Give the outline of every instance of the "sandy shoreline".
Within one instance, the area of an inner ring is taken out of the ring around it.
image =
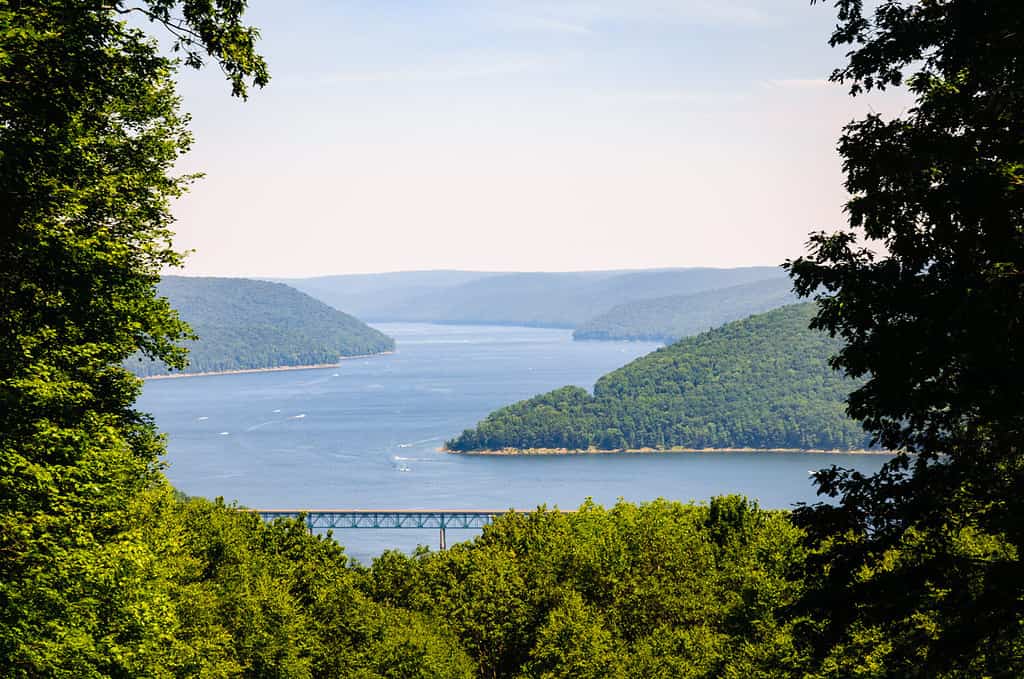
[[[692,453],[795,453],[818,454],[894,455],[891,451],[857,449],[851,450],[830,449],[764,448],[693,448],[675,447],[662,449],[646,448],[624,449],[598,449],[576,450],[552,448],[534,448],[526,449],[508,448],[493,450],[454,451],[442,446],[438,451],[458,455],[503,456],[575,455],[610,454],[669,454]]]
[[[342,361],[376,357],[395,354],[395,350],[371,354],[344,356],[340,357],[338,362],[331,363],[293,366],[282,366],[262,368],[242,369],[219,371],[188,373],[177,372],[164,375],[143,376],[142,380],[176,379],[209,376],[271,372],[308,370],[340,367]]]

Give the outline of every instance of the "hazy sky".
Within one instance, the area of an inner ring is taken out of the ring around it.
[[[842,87],[824,82],[843,54],[826,46],[834,18],[830,4],[810,6],[806,0],[532,0],[447,2],[252,0],[249,17],[262,31],[261,51],[269,61],[273,81],[246,102],[232,100],[217,68],[181,73],[184,107],[192,113],[196,144],[181,168],[207,174],[175,208],[179,248],[194,248],[185,273],[215,275],[294,276],[414,269],[545,270],[774,264],[801,253],[808,231],[843,224],[840,161],[833,148],[843,123],[869,110],[898,111],[907,104],[899,95],[850,100]]]

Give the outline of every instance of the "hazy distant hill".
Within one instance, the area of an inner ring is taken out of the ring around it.
[[[199,372],[334,363],[341,357],[393,350],[395,341],[360,321],[286,285],[263,281],[229,278],[208,278],[167,276],[162,279],[158,289],[191,325],[201,339],[190,344],[190,367],[184,372]],[[135,358],[126,364],[134,373],[145,376],[167,373],[165,364]]]
[[[402,306],[412,299],[431,296],[461,284],[504,274],[497,273],[445,270],[338,275],[308,278],[278,280],[315,298],[333,307],[367,320],[395,320],[386,316],[386,310]]]
[[[485,273],[460,271],[404,272],[385,274],[341,276],[288,280],[289,284],[338,308],[342,308],[369,320],[509,324],[572,328],[625,302],[671,295],[686,294],[785,276],[777,267],[746,267],[729,269],[700,268],[659,270],[540,273]]]
[[[679,295],[627,302],[578,326],[572,335],[579,340],[639,340],[671,342],[751,315],[796,302],[798,298],[791,292],[792,282],[786,276],[687,295]]]
[[[806,327],[815,310],[811,303],[789,306],[732,323],[653,352],[599,379],[592,396],[580,387],[566,387],[499,409],[447,445],[454,450],[517,448],[621,449],[642,447],[851,449],[866,447],[869,440],[860,426],[845,415],[843,402],[856,383],[832,371],[827,360],[839,347],[838,341]]]

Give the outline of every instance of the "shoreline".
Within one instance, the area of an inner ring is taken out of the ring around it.
[[[180,372],[143,377],[139,378],[145,381],[152,380],[179,379],[197,377],[242,374],[273,372],[309,370],[339,367],[344,361],[390,355],[396,354],[395,350],[376,353],[346,356],[341,356],[338,361],[333,363],[257,368],[239,369],[190,373],[186,372]]]
[[[628,454],[642,455],[665,454],[722,453],[789,453],[847,455],[895,455],[893,451],[881,450],[853,449],[848,450],[838,449],[763,448],[689,448],[676,446],[662,449],[649,448],[607,449],[526,448],[528,449],[511,448],[464,451],[451,450],[446,447],[438,448],[439,452],[456,455],[491,456],[531,456],[576,455]]]

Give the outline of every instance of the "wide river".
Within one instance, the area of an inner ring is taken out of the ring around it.
[[[471,509],[532,508],[542,503],[572,509],[589,497],[608,506],[619,498],[639,502],[660,498],[702,501],[718,493],[744,493],[767,507],[781,508],[816,499],[807,472],[833,464],[873,472],[885,460],[884,456],[764,453],[723,453],[587,455],[510,457],[453,455],[438,452],[444,441],[473,425],[496,407],[571,383],[590,389],[597,377],[657,348],[654,343],[572,342],[570,331],[532,328],[414,324],[376,324],[399,342],[396,354],[345,361],[334,368],[197,377],[147,381],[140,404],[169,436],[167,476],[176,487],[191,495],[223,498],[260,508],[384,508]],[[435,530],[337,530],[336,536],[350,555],[365,563],[388,547],[410,550],[420,543],[436,546]],[[472,537],[473,531],[449,531],[448,542]]]

